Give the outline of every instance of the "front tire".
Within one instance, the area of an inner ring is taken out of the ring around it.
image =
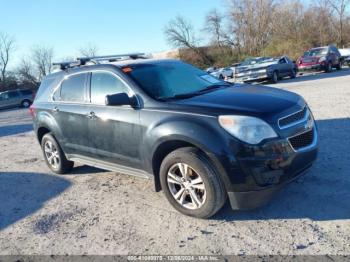
[[[329,63],[327,63],[325,70],[326,73],[328,73],[332,71],[332,65],[330,61]]]
[[[67,160],[67,159],[61,148],[56,140],[50,133],[44,135],[42,139],[41,144],[42,149],[46,163],[51,170],[55,173],[60,174],[64,174],[70,172],[74,165],[74,162]]]
[[[272,83],[277,83],[279,78],[279,76],[277,71],[274,71],[271,79]]]
[[[297,74],[296,69],[292,69],[290,76],[291,79],[295,79]]]
[[[340,61],[336,67],[336,70],[341,70],[342,68],[342,64]]]
[[[226,193],[222,182],[219,176],[211,165],[206,156],[198,149],[191,147],[187,147],[178,149],[170,153],[163,161],[160,168],[160,180],[162,188],[167,199],[174,208],[180,212],[186,215],[199,218],[208,218],[214,215],[224,205],[226,198]]]

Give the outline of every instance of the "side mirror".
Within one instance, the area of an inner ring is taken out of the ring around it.
[[[133,100],[127,95],[129,94],[123,93],[116,93],[118,94],[107,95],[105,98],[105,104],[108,106],[118,106],[127,105],[134,106]]]

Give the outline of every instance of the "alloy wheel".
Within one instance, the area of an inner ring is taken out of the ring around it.
[[[52,167],[52,168],[57,169],[59,168],[60,160],[58,149],[56,147],[51,141],[46,141],[44,145],[44,148],[45,156],[48,162]]]
[[[24,101],[22,105],[23,105],[23,107],[27,108],[31,105],[30,104],[28,101]]]
[[[206,189],[202,178],[199,173],[195,171],[192,167],[184,163],[177,163],[170,167],[167,176],[167,181],[170,192],[176,201],[182,206],[188,209],[198,209],[202,207],[206,200]]]

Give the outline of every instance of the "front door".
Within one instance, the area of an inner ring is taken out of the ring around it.
[[[106,71],[91,72],[90,89],[91,113],[93,116],[90,120],[90,139],[91,145],[96,151],[96,157],[100,160],[111,163],[136,168],[140,168],[140,155],[139,151],[140,145],[139,111],[129,106],[105,106],[105,99],[106,95],[121,93],[126,93],[130,96],[132,91],[129,88],[116,74]]]

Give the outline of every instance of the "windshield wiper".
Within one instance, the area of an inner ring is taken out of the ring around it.
[[[181,94],[179,94],[169,97],[159,97],[158,99],[162,101],[172,100],[181,99],[191,98],[192,97],[197,96],[210,91],[223,87],[228,87],[233,85],[229,83],[224,83],[222,84],[217,84],[211,85],[201,90],[200,90],[193,92]]]

